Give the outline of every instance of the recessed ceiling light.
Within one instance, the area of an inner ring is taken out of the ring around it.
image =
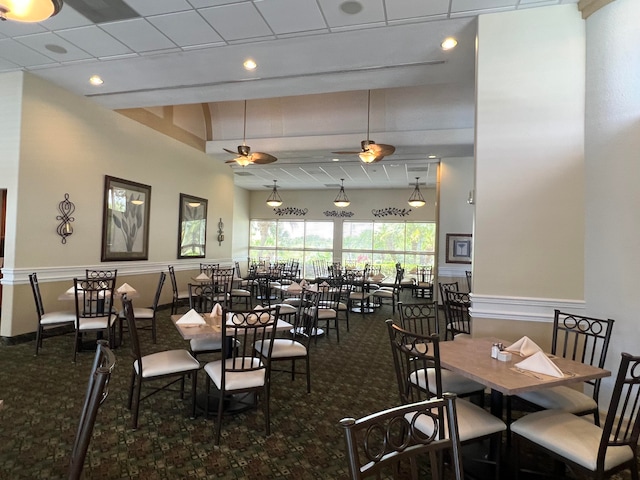
[[[339,160],[339,158],[333,158],[332,161],[334,162],[338,162]]]
[[[252,59],[247,59],[243,64],[245,69],[248,70],[254,70],[257,66],[256,62]]]
[[[452,49],[457,46],[457,42],[458,43],[456,39],[452,37],[447,37],[449,38],[444,39],[442,43],[441,44],[441,48],[444,50],[448,50]]]
[[[429,155],[428,158],[430,159],[434,159],[438,157],[435,155]]]
[[[89,79],[90,84],[95,86],[99,86],[103,84],[104,82],[100,76],[96,75],[92,75]]]
[[[357,1],[353,1],[349,0],[344,2],[340,5],[340,8],[344,13],[353,15],[358,13],[362,11],[363,7],[361,3]]]

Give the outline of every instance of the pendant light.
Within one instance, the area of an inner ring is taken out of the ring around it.
[[[272,191],[266,202],[268,206],[273,207],[278,207],[282,205],[282,200],[278,193],[276,184],[277,180],[274,180],[274,183]]]
[[[63,5],[62,0],[0,0],[0,20],[11,20],[21,22],[34,23],[43,21],[58,13],[61,9]]]
[[[344,184],[343,186],[344,179],[341,179],[341,187],[339,192],[337,196],[334,201],[334,205],[337,207],[343,208],[349,206],[350,202],[344,190]]]
[[[420,191],[418,181],[420,177],[415,177],[416,181],[415,188],[408,201],[408,203],[411,207],[418,208],[424,206],[426,202]]]

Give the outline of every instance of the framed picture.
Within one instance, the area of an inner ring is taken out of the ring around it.
[[[472,255],[472,234],[446,234],[446,262],[451,263],[470,264]]]
[[[179,215],[178,250],[178,258],[204,258],[206,254],[207,207],[209,203],[207,199],[197,197],[180,193]]]
[[[149,225],[151,190],[151,186],[105,175],[101,261],[144,260],[148,260]]]

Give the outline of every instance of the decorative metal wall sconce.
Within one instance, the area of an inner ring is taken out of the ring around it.
[[[224,233],[223,228],[224,230],[224,225],[221,218],[220,217],[218,224],[218,237],[217,237],[220,247],[224,239]]]
[[[474,190],[470,190],[469,193],[467,200],[467,202],[468,204],[473,205],[475,204],[475,192]]]
[[[57,232],[61,237],[61,243],[66,244],[68,236],[72,235],[73,231],[71,223],[76,220],[71,215],[75,210],[75,205],[69,199],[69,193],[64,193],[64,200],[60,202],[58,208],[61,213],[61,215],[56,216],[56,220],[61,222],[57,228]]]

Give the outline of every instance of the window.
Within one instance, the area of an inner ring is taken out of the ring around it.
[[[395,264],[400,262],[409,272],[418,265],[434,266],[435,255],[436,224],[432,222],[357,222],[345,221],[343,228],[342,257],[343,264],[361,267],[367,264],[379,268],[382,273],[387,276],[393,276],[395,272]]]

